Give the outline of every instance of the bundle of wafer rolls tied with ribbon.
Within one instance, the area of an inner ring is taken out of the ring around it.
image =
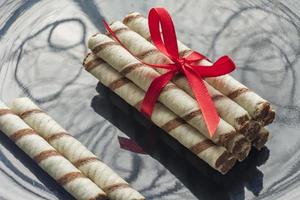
[[[10,108],[0,101],[0,130],[5,134],[13,141],[45,171],[61,185],[72,195],[79,200],[146,200],[139,192],[134,189],[108,166],[77,140],[44,111],[27,98],[18,98],[12,101]]]
[[[163,8],[152,8],[148,15],[148,19],[138,13],[131,13],[124,18],[123,22],[115,21],[109,25],[103,21],[107,31],[103,33],[98,33],[91,36],[88,41],[88,48],[92,51],[86,55],[83,64],[85,69],[129,104],[137,109],[147,117],[156,125],[164,130],[201,159],[218,171],[225,174],[235,165],[236,161],[243,161],[248,155],[252,146],[261,149],[268,140],[269,133],[265,126],[271,123],[275,117],[275,113],[269,102],[229,75],[236,68],[234,62],[227,56],[221,57],[214,63],[203,55],[189,48],[177,40],[174,25],[168,12]]]

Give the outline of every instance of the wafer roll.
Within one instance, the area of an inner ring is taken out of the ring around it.
[[[260,150],[264,147],[268,140],[269,136],[269,131],[264,127],[260,130],[259,135],[255,140],[254,140],[252,144],[253,144],[253,146],[257,148],[259,150]]]
[[[223,75],[223,76],[207,78],[205,80],[216,89],[222,93],[227,96],[240,105],[256,120],[261,121],[265,118],[267,113],[270,108],[270,103],[264,99],[254,92],[250,90],[244,85],[229,75]],[[148,25],[147,19],[140,14],[135,12],[130,14],[125,17],[123,21],[128,27],[136,32],[145,38],[150,41],[151,40]],[[187,55],[191,53],[191,49],[190,49],[179,41],[178,42],[178,46],[181,56]],[[209,66],[213,64],[206,60],[202,60],[199,64]]]
[[[215,89],[204,81],[206,87],[209,93],[213,100],[220,117],[230,124],[240,133],[244,135],[251,140],[255,138],[260,128],[259,123],[250,119],[248,112],[236,103]],[[163,54],[151,43],[145,39],[137,33],[131,30],[125,25],[118,21],[111,24],[111,28],[115,33],[119,39],[130,51],[132,53],[140,59],[147,63],[156,64],[160,64],[173,63]],[[178,75],[173,81],[177,86],[187,92],[190,96],[194,97],[193,92],[186,78],[182,75]],[[163,69],[155,68],[160,74],[164,74],[167,70]]]
[[[235,144],[229,147],[228,142],[237,135],[238,135],[233,127],[225,121],[221,119],[214,136],[210,138],[205,122],[197,103],[194,99],[182,90],[177,87],[172,83],[168,83],[159,96],[159,101],[163,103],[167,107],[181,117],[215,143],[220,145],[224,145],[229,151],[235,154],[239,153],[242,147],[239,139],[239,144]],[[98,56],[104,60],[122,74],[133,82],[139,87],[145,91],[147,90],[153,80],[160,75],[159,73],[150,67],[144,65],[140,62],[126,50],[121,46],[107,36],[102,34],[96,34],[89,39],[89,48]],[[242,138],[243,145],[250,145],[246,138]]]
[[[271,108],[267,113],[265,118],[264,118],[262,122],[263,126],[266,126],[272,123],[275,118],[275,110]]]
[[[156,125],[160,127],[181,143],[183,145],[215,169],[224,174],[234,165],[236,159],[231,154],[227,152],[225,148],[214,144],[194,128],[189,125],[167,108],[159,103],[156,103],[151,119]],[[88,54],[83,64],[86,70],[90,72],[94,76],[104,85],[108,87],[128,103],[132,106],[138,109],[140,103],[144,97],[145,92],[115,70],[104,61],[92,54]]]
[[[102,200],[107,199],[105,193],[95,184],[91,180],[87,178],[74,166],[41,137],[32,129],[21,119],[16,115],[5,105],[0,101],[0,130],[4,133],[13,141],[29,156],[45,171],[61,185],[72,195],[79,200]]]
[[[110,200],[144,200],[145,198],[139,193],[129,186],[129,184],[120,177],[116,173],[100,160],[81,143],[73,137],[54,120],[37,106],[28,98],[18,98],[13,101],[12,106],[12,110],[16,113],[30,126],[34,129],[54,147],[59,152],[75,165],[80,171],[92,180],[105,191]]]

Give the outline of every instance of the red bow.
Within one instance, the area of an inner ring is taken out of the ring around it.
[[[214,77],[224,75],[231,72],[235,69],[235,65],[231,59],[227,56],[220,57],[211,67],[193,64],[204,59],[208,60],[206,57],[199,53],[194,51],[186,57],[180,57],[179,55],[176,35],[174,25],[168,12],[163,8],[152,8],[149,13],[148,19],[148,23],[152,41],[157,48],[164,54],[173,61],[173,63],[167,64],[152,64],[141,62],[152,67],[168,69],[168,72],[154,79],[151,84],[146,93],[141,106],[141,112],[149,117],[151,116],[156,102],[159,96],[161,91],[164,87],[176,74],[181,73],[185,75],[191,87],[200,109],[202,113],[210,135],[212,138],[220,120],[215,107],[202,78],[203,77]],[[108,24],[104,21],[104,24],[106,28],[117,41],[126,49],[131,53],[121,42],[116,35],[110,28]]]

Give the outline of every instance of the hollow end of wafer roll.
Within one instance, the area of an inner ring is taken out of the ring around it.
[[[249,154],[251,150],[251,145],[250,143],[248,144],[243,145],[242,151],[236,155],[237,158],[240,162],[246,159]]]
[[[261,124],[259,122],[252,120],[250,121],[249,122],[249,129],[248,129],[246,133],[245,131],[245,136],[248,140],[252,141],[256,138],[257,138],[259,132],[261,128]]]
[[[233,154],[238,157],[239,154],[247,154],[248,148],[250,148],[251,145],[249,141],[242,135],[236,135],[233,139],[229,141],[226,148]]]
[[[265,126],[270,124],[274,121],[276,113],[275,114],[275,110],[271,109],[270,109],[267,114],[265,118],[263,120],[263,125]]]
[[[240,125],[240,128],[236,131],[239,132],[241,134],[245,135],[247,137],[249,131],[251,127],[250,126],[250,121],[249,120],[244,122]]]
[[[227,147],[229,145],[236,135],[236,131],[231,131],[231,132],[224,134],[223,134],[219,136],[219,140],[216,144],[218,145]]]
[[[261,132],[260,137],[256,138],[253,142],[253,146],[259,150],[260,150],[264,147],[267,142],[269,137],[269,133],[268,131],[264,131],[264,133],[262,133]]]
[[[256,109],[254,113],[254,114],[253,118],[258,121],[262,121],[267,115],[270,109],[270,103],[268,102],[262,102],[258,104],[257,103]]]
[[[249,132],[250,132],[252,127],[251,128],[251,123],[250,123],[251,121],[250,116],[247,114],[246,114],[236,119],[235,118],[235,122],[238,126],[238,128],[236,128],[237,132],[243,135],[248,139],[250,138],[248,138]]]
[[[86,64],[88,57],[90,57],[92,53],[93,52],[88,52],[90,53],[87,53],[82,62],[82,65],[86,68],[85,64]]]
[[[225,174],[234,166],[236,162],[236,158],[230,153],[225,151],[217,160],[216,163],[216,167],[219,171],[220,172],[224,175]]]

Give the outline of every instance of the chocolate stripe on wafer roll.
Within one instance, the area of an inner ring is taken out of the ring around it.
[[[123,32],[129,31],[127,30],[130,28],[126,27],[121,27],[123,28],[119,28],[119,29],[113,32],[116,34],[121,34]],[[106,33],[105,34],[109,36],[112,35],[110,33],[106,31]],[[109,25],[111,26],[114,22]]]
[[[52,135],[48,136],[50,137],[44,138],[50,143],[54,140],[58,139],[62,137],[72,137],[69,133],[65,132],[60,132],[56,133]]]
[[[90,62],[88,66],[87,64],[85,68],[87,71],[91,71],[93,68],[95,66],[99,64],[101,63],[99,62],[104,62],[100,59],[96,60],[94,62]]]
[[[62,177],[66,176],[67,174],[72,173],[80,174],[80,176],[69,180],[67,184],[61,184],[65,189],[78,200],[88,200],[95,199],[95,197],[102,197],[103,200],[107,199],[105,194],[97,185],[87,178],[74,166],[48,143],[31,128],[18,116],[11,111],[7,112],[10,110],[5,104],[0,101],[0,113],[4,113],[4,110],[6,114],[0,115],[0,127],[1,131],[14,141],[17,146],[21,149],[29,156],[45,171],[53,178],[59,183]]]
[[[183,120],[188,121],[199,115],[201,115],[201,111],[198,109],[196,110],[191,112],[183,116],[182,117]]]
[[[144,59],[149,56],[156,54],[157,54],[161,53],[156,49],[149,49],[149,50],[142,52],[136,55],[138,58],[143,60]],[[167,59],[166,59],[167,61],[169,60]]]
[[[52,156],[60,156],[62,155],[55,150],[46,150],[42,152],[34,157],[33,160],[35,160],[37,164],[38,163],[39,163],[46,159],[47,159]]]
[[[67,174],[66,174],[57,180],[58,183],[62,185],[65,185],[71,182],[76,179],[81,178],[85,177],[84,176],[81,172],[71,172]]]
[[[234,99],[243,94],[244,93],[250,92],[249,91],[249,89],[247,88],[240,88],[242,89],[238,89],[232,92],[227,95],[229,98]]]
[[[102,44],[98,46],[93,49],[94,52],[99,52],[107,47],[109,47],[117,45],[118,47],[119,44],[114,41],[110,41],[106,43],[102,43]],[[101,34],[95,34],[97,35],[93,35],[93,37],[96,37]]]
[[[42,111],[38,109],[34,109],[30,110],[20,114],[20,116],[22,119],[26,117],[32,113],[41,113]]]
[[[120,87],[121,87],[129,82],[128,79],[124,78],[120,78],[122,79],[119,79],[111,83],[108,87],[112,90],[114,90]]]
[[[215,102],[219,100],[221,100],[227,97],[223,96],[225,95],[218,94],[213,95],[215,96],[211,96],[212,100]],[[244,115],[243,117],[245,117]],[[247,116],[247,115],[246,114],[246,116]],[[247,119],[246,118],[246,120],[247,120]]]
[[[118,34],[117,35],[119,39],[133,54],[141,59],[146,63],[159,64],[167,64],[173,62],[170,60],[153,45],[137,33],[131,30],[126,26],[120,22],[116,22],[111,25],[112,30],[118,32],[119,29],[125,30],[124,28],[125,26],[127,31],[123,31]],[[248,112],[236,103],[221,93],[205,82],[205,85],[215,104],[217,110],[221,118],[227,122],[235,128],[238,132],[247,136],[253,133],[249,133],[250,129],[250,123],[249,125],[250,117]],[[187,93],[194,98],[193,92],[186,78],[182,75],[178,75],[172,80],[176,85]],[[155,68],[160,74],[164,74],[167,71],[164,69]],[[240,120],[243,119],[243,121]]]
[[[209,148],[215,145],[209,140],[207,139],[205,140],[204,140],[196,144],[189,148],[192,152],[196,154],[196,155]]]
[[[0,116],[8,114],[13,114],[13,112],[9,109],[1,109],[0,112]]]
[[[129,13],[123,20],[123,23],[126,24],[131,23],[133,19],[134,20],[135,20],[139,18],[145,18],[142,14],[135,12],[131,12],[133,13]]]
[[[174,119],[169,121],[162,126],[160,127],[167,132],[171,132],[170,131],[185,123],[181,118],[178,117]]]
[[[231,96],[233,101],[234,101],[244,108],[255,120],[262,121],[266,117],[265,114],[270,108],[270,103],[268,102],[257,94],[250,90],[245,86],[229,75],[223,75],[225,76],[214,77],[205,79],[208,83],[225,95],[227,96]],[[140,14],[135,12],[128,15],[124,18],[123,22],[131,29],[139,34],[144,38],[149,39],[150,35],[148,27],[148,23],[147,19]],[[185,56],[191,52],[190,48],[186,46],[179,41],[178,42],[178,47],[181,56]],[[199,63],[205,65],[210,65],[213,64],[205,60],[204,60]]]
[[[34,113],[36,112],[32,112],[24,118],[25,122],[34,129],[44,138],[48,139],[49,143],[61,154],[77,167],[84,175],[88,177],[101,188],[104,190],[108,197],[112,200],[126,200],[145,199],[142,195],[131,187],[116,190],[112,190],[106,191],[105,188],[108,188],[113,185],[124,184],[129,184],[124,180],[111,169],[107,165],[101,161],[90,151],[86,147],[73,137],[66,133],[68,132],[57,123],[57,122],[44,112]],[[41,110],[38,106],[33,103],[30,99],[26,98],[15,99],[12,103],[12,108],[15,113],[20,114],[27,112],[28,113],[32,110]],[[97,68],[95,67],[90,71],[93,71]]]
[[[105,188],[105,190],[110,192],[126,188],[127,188],[131,187],[127,184],[125,183],[121,183],[119,184],[113,185],[107,188]]]
[[[119,72],[124,76],[125,76],[138,68],[144,67],[143,66],[143,64],[141,63],[132,63],[127,65]]]
[[[192,149],[195,154],[201,159],[208,163],[212,167],[222,173],[225,173],[229,171],[235,163],[236,159],[232,154],[228,153],[224,147],[218,146],[210,142],[208,146],[207,138],[202,134],[194,128],[189,125],[175,114],[160,103],[156,103],[151,119],[153,123],[165,130],[169,134],[177,140],[184,146],[189,149]],[[112,90],[129,104],[134,107],[138,109],[140,104],[144,97],[145,92],[138,87],[130,81],[118,88]],[[103,85],[108,86],[113,82],[124,78],[122,75],[106,63],[102,63],[97,66],[89,72],[96,77]],[[91,54],[87,56],[85,64],[93,60],[98,58]],[[207,145],[202,145],[205,143]]]
[[[182,90],[175,86],[173,83],[169,83],[166,85],[174,85],[172,90],[167,90],[163,89],[160,95],[158,100],[167,107],[174,112],[180,117],[184,116],[194,111],[199,109],[198,104],[192,97]],[[133,65],[140,62],[125,49],[119,45],[105,45],[105,48],[103,48],[99,51],[95,51],[100,58],[104,60],[118,71],[120,72],[128,66]],[[202,133],[209,138],[215,143],[220,145],[224,145],[229,141],[224,141],[221,139],[230,139],[236,135],[238,135],[233,127],[222,119],[220,121],[213,137],[211,138],[209,134],[202,114],[198,114],[188,121],[189,124],[197,129]],[[139,67],[133,70],[126,74],[126,77],[139,87],[145,91],[147,90],[153,80],[160,75],[159,73],[150,67],[145,65],[140,65]],[[97,49],[104,44],[112,43],[113,40],[107,36],[102,34],[98,34],[95,36],[90,38],[88,43],[91,50]],[[114,59],[116,55],[118,55],[118,59]],[[238,152],[232,152],[235,153],[240,153]]]
[[[37,134],[33,129],[29,128],[24,128],[26,129],[21,129],[17,131],[13,134],[10,137],[11,140],[15,142],[16,142],[21,138],[28,135],[32,135]]]
[[[74,164],[77,168],[78,168],[83,165],[85,164],[99,160],[97,157],[87,157],[76,161]]]

